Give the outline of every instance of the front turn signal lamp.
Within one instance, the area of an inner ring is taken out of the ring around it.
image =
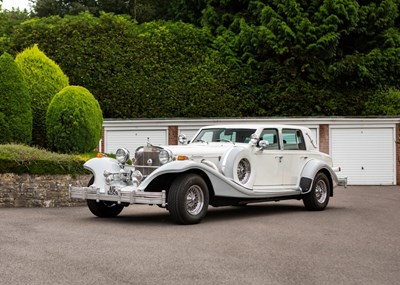
[[[178,162],[179,161],[189,160],[189,157],[187,156],[182,155],[178,155],[177,158]]]
[[[107,157],[107,155],[103,153],[97,153],[96,157],[99,158]]]

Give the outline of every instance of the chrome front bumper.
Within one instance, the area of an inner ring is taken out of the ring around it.
[[[118,204],[122,203],[137,204],[158,204],[164,207],[166,206],[166,191],[156,192],[132,191],[116,191],[115,195],[110,195],[103,193],[101,193],[99,188],[89,187],[73,187],[71,184],[69,187],[69,194],[70,198],[80,199],[87,200],[106,201],[110,201],[117,202]]]

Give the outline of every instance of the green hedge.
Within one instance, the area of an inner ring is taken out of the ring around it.
[[[46,54],[60,64],[61,69],[69,76],[71,85],[84,86],[94,95],[101,105],[104,117],[111,118],[195,117],[241,116],[240,106],[241,94],[238,87],[241,83],[243,74],[235,73],[224,61],[218,52],[211,48],[210,34],[204,29],[180,22],[152,22],[139,25],[128,18],[104,13],[99,18],[85,13],[78,16],[53,17],[29,20],[16,28],[10,38],[14,52],[19,52],[27,46],[37,43]]]
[[[95,155],[94,154],[74,155],[59,154],[40,149],[23,145],[5,144],[0,146],[0,173],[14,173],[21,174],[25,173],[32,174],[89,174],[89,172],[83,168],[83,163]]]

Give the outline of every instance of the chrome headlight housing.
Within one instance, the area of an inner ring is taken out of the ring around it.
[[[162,149],[161,149],[159,153],[159,159],[161,164],[165,164],[171,161],[173,156],[172,152],[170,150]]]
[[[117,161],[121,164],[125,164],[129,159],[129,156],[130,154],[128,150],[124,148],[121,148],[116,151],[116,157]]]

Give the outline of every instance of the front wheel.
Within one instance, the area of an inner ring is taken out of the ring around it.
[[[87,204],[89,209],[95,216],[103,218],[108,217],[114,217],[120,214],[124,207],[124,206],[115,202],[106,201],[102,201],[96,202],[96,200],[87,200]]]
[[[331,190],[330,183],[325,173],[319,172],[316,176],[310,193],[306,194],[303,199],[303,202],[307,210],[316,211],[320,211],[325,209],[328,204]]]
[[[172,184],[168,194],[168,209],[172,218],[178,223],[183,224],[194,224],[199,223],[206,214],[209,201],[209,194],[207,185],[203,179],[203,178],[196,174],[185,174],[176,178]]]

